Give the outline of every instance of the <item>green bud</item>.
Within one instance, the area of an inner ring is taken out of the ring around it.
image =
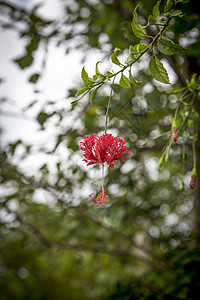
[[[165,162],[167,162],[169,158],[169,153],[167,153],[165,157]]]
[[[172,126],[172,130],[178,129],[177,128],[177,123],[175,119],[173,119]]]
[[[197,168],[193,168],[192,170],[192,174],[191,177],[193,178],[197,178]]]
[[[185,181],[181,180],[180,190],[183,191],[184,189],[184,182]]]
[[[163,165],[164,159],[163,155],[160,159],[159,163],[159,167],[162,167]]]

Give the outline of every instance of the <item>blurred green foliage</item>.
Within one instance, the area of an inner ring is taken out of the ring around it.
[[[200,260],[199,256],[200,242],[200,192],[199,179],[194,193],[189,190],[188,183],[192,166],[192,150],[191,143],[186,144],[185,175],[181,174],[182,165],[180,144],[173,145],[170,152],[170,159],[163,167],[159,168],[159,160],[169,136],[162,136],[155,142],[142,146],[143,142],[161,133],[169,131],[171,127],[170,118],[174,113],[178,97],[175,92],[180,86],[184,86],[193,73],[200,74],[199,45],[200,14],[198,2],[178,1],[177,6],[183,11],[184,17],[174,20],[168,29],[168,34],[177,44],[181,41],[188,45],[187,51],[179,55],[166,56],[157,50],[159,58],[164,58],[172,68],[176,78],[174,85],[166,87],[155,82],[145,64],[136,70],[138,80],[144,80],[143,86],[137,85],[127,90],[114,83],[109,119],[108,130],[127,141],[132,153],[124,164],[117,163],[114,169],[106,170],[105,180],[110,199],[109,206],[105,209],[96,209],[89,200],[89,193],[100,190],[100,173],[99,166],[86,167],[82,164],[79,143],[84,136],[104,131],[105,118],[108,96],[106,88],[97,92],[91,106],[87,97],[76,104],[66,106],[66,101],[72,102],[80,86],[80,82],[69,90],[62,104],[57,109],[56,100],[46,101],[35,117],[41,129],[45,132],[52,121],[56,128],[51,149],[44,144],[37,153],[45,155],[37,174],[23,168],[23,162],[35,154],[34,145],[28,144],[21,140],[6,145],[1,151],[1,182],[2,188],[0,200],[0,299],[3,300],[106,299],[140,300],[185,299],[189,300],[198,299],[200,290]],[[0,25],[5,29],[12,29],[18,32],[21,39],[27,41],[23,56],[14,60],[22,70],[30,67],[41,43],[44,47],[44,55],[51,40],[56,40],[58,47],[64,47],[67,54],[77,48],[87,55],[91,49],[100,49],[108,60],[115,48],[128,49],[129,45],[138,43],[139,39],[133,35],[130,24],[135,6],[139,3],[138,12],[139,20],[143,26],[157,1],[143,1],[119,0],[89,1],[76,0],[59,2],[65,12],[61,20],[45,20],[37,13],[38,5],[29,12],[5,1],[0,1],[0,12],[8,18]],[[25,109],[30,110],[40,103],[36,96],[41,93],[37,88],[45,63],[45,54],[41,72],[34,73],[28,78],[28,82],[35,85],[35,98]],[[50,156],[56,160],[53,170],[49,163]],[[64,159],[59,149],[68,149]],[[185,181],[185,189],[180,191],[181,180]],[[64,124],[65,119],[70,120],[68,127]],[[166,1],[160,1],[162,9]],[[102,36],[107,38],[102,42]],[[199,142],[197,148],[199,157]]]

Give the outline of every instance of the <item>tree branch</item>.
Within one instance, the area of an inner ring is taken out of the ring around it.
[[[109,249],[104,246],[99,246],[89,245],[77,243],[70,243],[68,242],[62,243],[55,241],[50,241],[42,234],[40,230],[39,230],[31,224],[26,221],[17,213],[9,209],[7,205],[4,205],[4,207],[7,211],[9,213],[15,214],[16,218],[16,219],[20,224],[24,226],[33,233],[45,248],[56,247],[59,249],[67,249],[79,251],[87,251],[95,253],[106,254],[113,256],[127,256],[140,261],[140,262],[145,263],[152,265],[152,262],[147,260],[147,259],[138,255],[133,254],[131,250],[116,248],[118,249]],[[142,285],[143,285],[148,289],[159,295],[164,296],[170,296],[172,300],[173,299],[179,299],[171,295],[170,295],[164,291],[143,280],[135,275],[130,276],[135,278],[135,279],[140,281]]]
[[[136,244],[133,239],[131,235],[124,234],[123,232],[112,226],[110,226],[106,225],[103,221],[93,215],[89,214],[88,211],[84,210],[83,208],[77,207],[72,207],[71,204],[67,203],[61,199],[57,200],[58,205],[60,203],[64,204],[64,208],[68,210],[72,210],[81,215],[85,217],[89,220],[108,231],[116,235],[117,237],[130,243],[132,247],[133,247],[143,253],[142,255],[137,255],[131,251],[129,255],[132,257],[136,257],[146,263],[154,267],[158,267],[163,269],[167,269],[171,272],[180,277],[181,275],[177,270],[173,268],[169,262],[163,257],[161,257],[157,255],[156,256],[152,253],[150,253],[149,249],[143,246],[139,245]],[[32,187],[39,188],[41,188],[51,193],[55,196],[54,190],[56,193],[54,186],[50,186],[49,184],[43,184],[34,180],[34,179],[27,176],[26,176],[20,172],[16,168],[14,171],[20,176],[23,183],[26,182]],[[36,232],[35,232],[36,235],[40,233]],[[33,231],[31,227],[29,228]],[[127,252],[127,256],[129,252],[130,251]],[[4,165],[6,164],[4,161]],[[49,243],[49,241],[46,242]]]

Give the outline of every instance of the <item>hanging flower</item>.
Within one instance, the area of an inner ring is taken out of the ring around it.
[[[125,147],[126,140],[122,140],[121,138],[116,138],[111,134],[103,134],[99,136],[99,135],[95,133],[90,136],[86,136],[82,142],[80,142],[81,150],[83,151],[84,161],[89,165],[96,164],[100,164],[102,167],[102,190],[95,199],[95,193],[89,195],[90,199],[94,202],[96,207],[104,208],[109,200],[108,195],[104,188],[103,178],[104,174],[104,163],[106,162],[110,168],[114,168],[114,164],[119,160],[124,161],[127,159],[122,155],[129,153],[130,151],[126,145]]]
[[[99,164],[103,165],[106,161],[110,168],[114,168],[114,164],[119,160],[124,161],[127,159],[122,155],[129,153],[128,147],[125,146],[126,140],[122,140],[121,138],[116,138],[111,134],[103,134],[99,136],[99,135],[95,133],[90,136],[85,136],[84,141],[80,143],[81,149],[83,152],[83,156],[86,157],[82,160],[84,161],[89,165],[95,164]]]

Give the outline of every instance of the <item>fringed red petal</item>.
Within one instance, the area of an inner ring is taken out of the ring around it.
[[[99,136],[99,135],[95,133],[90,136],[86,136],[82,142],[80,143],[81,149],[83,152],[84,159],[82,160],[84,161],[89,165],[95,164],[99,164],[103,165],[105,162],[110,166],[108,167],[113,168],[115,163],[119,160],[123,161],[127,159],[121,155],[125,154],[130,153],[130,150],[125,146],[126,140],[122,140],[121,138],[116,138],[111,134],[103,134]]]

